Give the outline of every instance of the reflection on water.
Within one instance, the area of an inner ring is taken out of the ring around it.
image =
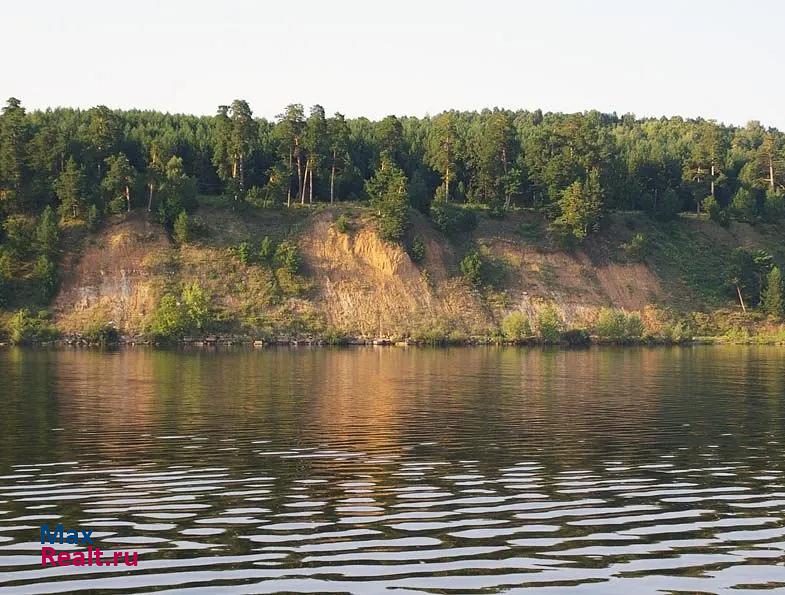
[[[713,592],[785,588],[785,496],[783,442],[785,369],[780,348],[703,348],[554,351],[484,348],[448,350],[373,348],[205,352],[0,350],[0,593],[46,593],[134,589],[168,592],[494,592],[536,587],[552,593]],[[140,551],[138,568],[40,568],[40,524],[92,527],[102,549]]]

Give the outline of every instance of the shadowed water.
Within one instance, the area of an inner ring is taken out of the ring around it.
[[[785,367],[782,348],[700,347],[552,351],[487,348],[444,350],[381,348],[182,352],[128,350],[119,352],[0,350],[0,593],[62,593],[83,590],[154,590],[166,593],[350,592],[355,593],[510,592],[536,587],[546,593],[752,592],[785,589],[785,456],[783,452]],[[138,550],[139,567],[41,567],[40,524],[90,527],[101,550]]]

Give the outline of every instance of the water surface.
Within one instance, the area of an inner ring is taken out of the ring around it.
[[[166,593],[352,592],[377,593],[514,592],[535,587],[545,593],[755,592],[785,589],[785,457],[783,453],[785,366],[781,347],[692,347],[550,351],[492,348],[432,350],[391,348],[238,350],[221,352],[24,350],[0,349],[0,593],[153,590]],[[41,568],[40,524],[91,527],[101,549],[140,551],[138,568]]]

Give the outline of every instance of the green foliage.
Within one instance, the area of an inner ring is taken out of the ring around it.
[[[182,213],[192,211],[196,205],[196,185],[195,180],[185,174],[183,160],[175,156],[170,159],[165,166],[164,175],[159,191],[159,201],[157,211],[159,221],[165,225],[172,225]]]
[[[36,342],[42,342],[54,340],[59,336],[59,332],[50,322],[48,315],[45,311],[41,311],[34,317],[29,310],[25,308],[18,311],[11,317],[8,325],[9,329],[9,336],[12,343],[17,344],[24,344]]]
[[[473,211],[453,205],[444,201],[434,201],[431,205],[430,212],[430,216],[436,227],[448,236],[455,237],[461,234],[469,233],[475,229],[477,225],[477,216]]]
[[[702,201],[703,207],[708,213],[710,220],[714,221],[723,226],[728,226],[730,219],[727,210],[723,209],[714,196],[709,195]]]
[[[454,173],[460,141],[456,127],[457,115],[453,112],[444,112],[434,118],[430,136],[426,149],[426,161],[442,175],[443,182],[442,189],[445,200],[450,201],[450,171]]]
[[[554,307],[549,305],[545,307],[538,312],[537,323],[537,335],[543,343],[550,344],[558,343],[561,337],[563,326],[561,319],[558,312]]]
[[[635,313],[628,314],[622,311],[605,308],[600,311],[594,330],[597,336],[603,340],[615,342],[624,342],[640,340],[644,333],[645,329],[643,322],[639,315]]]
[[[767,274],[771,266],[771,256],[763,251],[752,252],[743,248],[735,248],[726,262],[724,276],[726,286],[730,294],[737,299],[742,298],[747,305],[755,305],[758,301],[761,293],[763,277]]]
[[[472,285],[478,287],[482,285],[483,279],[484,268],[482,259],[478,251],[472,249],[461,261],[459,267],[464,279]]]
[[[420,237],[414,237],[411,242],[407,247],[407,252],[413,263],[418,264],[422,263],[425,257],[425,245]]]
[[[768,191],[765,196],[764,203],[764,215],[767,221],[771,222],[775,222],[785,218],[785,195],[781,192]]]
[[[401,240],[409,223],[408,214],[408,206],[407,179],[404,173],[392,160],[388,154],[384,154],[379,168],[370,180],[365,184],[365,189],[376,212],[380,237],[386,241],[397,243]]]
[[[502,333],[504,337],[507,341],[518,342],[525,340],[532,336],[532,331],[530,323],[527,316],[521,312],[512,312],[503,319],[501,327]]]
[[[96,205],[92,205],[87,209],[87,214],[86,221],[88,229],[93,232],[97,230],[100,225],[101,221],[101,214],[98,209]]]
[[[0,244],[0,308],[4,307],[7,304],[12,283],[13,271],[12,257],[8,250],[4,249]]]
[[[349,343],[350,337],[347,336],[342,332],[334,328],[327,328],[322,334],[324,341],[327,345],[336,346],[345,345]]]
[[[245,265],[251,264],[252,260],[252,251],[250,243],[246,241],[243,241],[234,248],[234,253],[241,262]]]
[[[137,173],[126,156],[120,153],[106,158],[107,172],[101,183],[102,188],[106,194],[108,202],[108,207],[110,212],[122,212],[120,205],[124,204],[127,211],[131,211],[131,190],[134,185]]]
[[[183,306],[186,328],[190,330],[194,329],[198,331],[204,330],[212,320],[210,302],[209,297],[201,286],[196,283],[192,283],[184,286],[181,296],[181,301]]]
[[[460,344],[466,342],[466,337],[461,333],[455,329],[451,329],[449,324],[444,321],[438,321],[430,325],[423,326],[412,333],[412,339],[417,343],[430,346],[441,346],[453,344]]]
[[[161,298],[155,310],[149,323],[149,332],[159,340],[169,340],[178,338],[189,332],[200,332],[206,330],[214,320],[211,309],[210,299],[203,288],[195,282],[184,287],[178,299],[173,293],[167,293]]]
[[[783,296],[783,279],[779,267],[773,266],[767,277],[766,286],[762,298],[762,307],[765,312],[771,316],[779,319],[785,315],[785,299]]]
[[[669,221],[674,219],[682,209],[682,199],[673,188],[669,187],[659,193],[658,200],[653,204],[652,209],[654,218],[661,221]]]
[[[254,206],[261,208],[270,208],[280,204],[281,191],[269,185],[266,187],[262,188],[258,186],[251,187],[245,194],[245,201]]]
[[[120,334],[113,324],[97,321],[88,325],[84,330],[82,334],[83,338],[90,344],[103,346],[116,345],[120,339]]]
[[[5,244],[17,257],[21,257],[30,254],[34,245],[34,241],[36,225],[33,218],[23,215],[12,215],[7,217],[3,223],[3,228],[5,235]]]
[[[341,233],[345,234],[349,232],[351,228],[350,220],[345,214],[341,214],[336,220],[334,224],[336,230]]]
[[[192,240],[193,234],[193,227],[190,219],[186,211],[182,210],[177,216],[174,221],[173,228],[173,236],[176,242],[180,244],[187,244]]]
[[[368,195],[375,201],[374,164],[385,161],[409,177],[408,193],[384,191],[382,195],[408,194],[376,212],[393,222],[383,225],[385,237],[399,237],[405,213],[400,207],[402,202],[426,212],[434,194],[443,203],[468,202],[484,205],[492,215],[506,213],[514,206],[539,209],[552,215],[555,231],[575,241],[592,232],[603,209],[646,209],[655,217],[669,220],[684,208],[695,208],[708,193],[742,219],[750,215],[749,195],[757,202],[755,216],[781,217],[782,208],[765,209],[763,193],[773,193],[772,208],[783,202],[775,196],[785,185],[785,134],[753,122],[743,128],[719,124],[699,118],[637,118],[593,111],[572,114],[489,109],[478,112],[451,111],[424,118],[389,116],[375,123],[365,118],[325,117],[323,107],[312,106],[308,117],[302,104],[288,105],[274,123],[255,118],[249,104],[241,99],[225,102],[214,116],[172,115],[140,110],[120,111],[101,106],[88,110],[64,109],[27,112],[17,98],[9,98],[0,115],[0,192],[5,212],[38,216],[55,192],[61,216],[81,219],[90,203],[100,196],[99,210],[120,211],[132,207],[146,185],[145,200],[169,227],[194,192],[228,195],[235,208],[242,199],[259,206],[363,197],[366,179],[370,185]]]
[[[275,265],[279,268],[284,270],[291,275],[298,274],[301,264],[301,259],[296,243],[286,240],[279,244],[275,251],[274,259]]]
[[[244,194],[246,190],[245,163],[249,158],[252,151],[258,141],[258,123],[253,117],[252,111],[246,100],[236,99],[228,106],[220,106],[214,124],[214,139],[213,162],[221,179],[231,182],[232,194],[236,200],[240,199]]]
[[[706,234],[694,232],[692,223],[678,222],[657,222],[647,227],[645,233],[651,239],[646,261],[666,284],[674,288],[679,308],[692,309],[697,305],[715,307],[725,305],[728,300],[728,289],[723,277],[729,250],[723,246],[719,246],[713,238]]]
[[[258,252],[258,257],[261,262],[270,262],[274,256],[275,252],[275,246],[272,240],[269,236],[264,236],[260,242]]]
[[[160,339],[168,339],[175,338],[181,335],[186,331],[181,305],[173,294],[166,294],[160,300],[153,314],[149,327],[151,334]]]
[[[59,209],[61,216],[76,218],[80,216],[83,212],[85,201],[85,177],[83,169],[78,167],[74,159],[70,157],[67,162],[65,168],[57,178],[53,185],[56,194],[60,201],[60,205]]]
[[[377,217],[379,225],[379,234],[382,239],[391,242],[399,242],[402,238],[408,224],[408,208],[404,202],[391,200],[377,205]]]
[[[269,176],[267,184],[264,187],[261,196],[262,205],[266,207],[272,207],[285,204],[288,187],[288,179],[286,169],[283,163],[278,163],[269,170]]]
[[[118,196],[108,200],[106,204],[106,212],[111,215],[119,215],[128,210],[127,205],[126,199],[122,196]]]
[[[59,239],[59,230],[52,207],[47,206],[42,213],[40,220],[36,228],[35,236],[37,249],[41,254],[49,256],[56,252]]]
[[[751,222],[755,219],[756,213],[756,203],[753,195],[747,188],[741,187],[735,194],[730,205],[730,209],[734,217],[738,219]]]
[[[552,226],[554,230],[562,235],[573,238],[578,241],[582,241],[591,233],[598,230],[603,208],[603,196],[598,173],[594,169],[585,182],[577,181],[569,185],[562,193],[558,203],[560,214],[553,222]]]
[[[649,241],[646,235],[642,233],[637,233],[627,242],[620,245],[621,249],[627,258],[632,261],[640,261],[644,259],[649,249]]]
[[[695,335],[695,331],[692,324],[686,320],[679,320],[674,322],[670,322],[664,325],[660,333],[660,337],[667,342],[677,344],[684,343],[692,340]]]
[[[57,286],[57,271],[55,266],[51,259],[47,256],[42,254],[35,262],[34,270],[34,274],[38,282],[40,299],[42,303],[47,303],[55,293]]]
[[[294,273],[292,273],[288,268],[280,267],[274,270],[274,273],[278,291],[283,295],[288,296],[297,296],[304,290],[305,286],[301,279]]]

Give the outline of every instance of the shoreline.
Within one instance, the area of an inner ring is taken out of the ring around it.
[[[409,340],[350,338],[340,341],[329,340],[321,337],[302,338],[253,339],[233,336],[210,336],[197,338],[186,338],[174,341],[158,341],[142,338],[122,338],[118,341],[108,342],[89,341],[82,338],[69,338],[46,341],[34,341],[18,344],[0,341],[0,348],[22,347],[29,348],[50,348],[123,349],[139,347],[157,349],[212,349],[232,347],[236,348],[257,349],[284,347],[392,347],[403,348],[414,347],[440,348],[457,347],[461,348],[484,347],[522,347],[548,349],[568,349],[598,347],[680,347],[737,345],[756,346],[785,346],[785,341],[765,340],[735,340],[724,337],[703,336],[681,341],[670,341],[658,338],[644,338],[636,340],[612,340],[589,336],[584,341],[574,342],[567,341],[545,342],[535,338],[518,341],[499,340],[479,337],[456,341],[433,342]]]

